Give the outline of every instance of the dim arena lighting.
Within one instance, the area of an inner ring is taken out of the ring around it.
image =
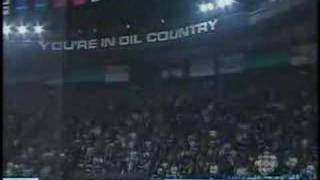
[[[26,32],[27,34],[27,27],[24,25],[19,26],[17,27],[18,33],[22,34],[23,36]]]
[[[220,8],[225,8],[229,6],[231,6],[237,1],[233,0],[217,0],[216,5]]]

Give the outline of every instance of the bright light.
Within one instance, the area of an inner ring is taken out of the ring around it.
[[[235,3],[235,0],[217,0],[217,2],[216,3],[219,8],[224,8],[228,6],[230,6]]]
[[[3,34],[7,36],[11,33],[11,27],[8,25],[4,25],[3,28]]]
[[[23,25],[22,25],[17,28],[17,29],[20,34],[25,34],[27,31],[27,27]]]
[[[207,4],[200,4],[200,6],[199,7],[201,12],[205,12],[209,9],[207,9]]]
[[[207,10],[213,10],[214,9],[214,5],[212,3],[208,3],[207,6]]]
[[[212,11],[214,8],[214,4],[212,3],[203,3],[205,4],[200,4],[200,6],[199,7],[201,12],[203,12]]]
[[[39,25],[36,25],[34,28],[35,33],[40,34],[44,31],[44,30],[43,26]]]

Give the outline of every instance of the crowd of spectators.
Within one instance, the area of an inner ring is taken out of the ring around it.
[[[187,81],[175,81],[163,83],[157,87],[139,87],[126,84],[105,86],[93,84],[85,84],[63,87],[63,120],[56,130],[34,135],[42,127],[53,123],[33,123],[34,127],[26,130],[23,125],[35,122],[53,120],[47,112],[50,106],[26,118],[18,112],[7,114],[5,121],[5,146],[4,172],[6,176],[22,176],[79,177],[134,176],[138,175],[151,178],[232,175],[243,176],[297,174],[316,175],[318,153],[317,142],[317,101],[315,72],[307,66],[303,68],[281,68],[273,71],[269,69],[230,75],[217,78],[191,79]],[[26,132],[29,138],[16,132]],[[22,125],[17,121],[23,121]]]

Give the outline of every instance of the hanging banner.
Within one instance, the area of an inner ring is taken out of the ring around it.
[[[149,43],[164,42],[169,41],[176,40],[200,34],[206,33],[214,31],[218,21],[219,20],[215,19],[191,25],[171,30],[155,32],[152,32],[142,35],[135,34],[117,37],[108,37],[97,39],[82,40],[60,41],[53,41],[55,42],[47,41],[40,41],[39,44],[44,51],[50,50],[55,51],[61,51],[66,50],[64,51],[77,50],[85,50],[100,49],[116,47],[121,46],[128,46],[141,44],[145,43]]]
[[[123,65],[119,66],[107,66],[105,69],[105,81],[106,83],[121,82],[128,82],[129,80],[128,66],[126,65]]]
[[[30,7],[28,0],[16,0],[15,3],[15,13],[19,15],[23,15],[27,13],[29,9],[29,5]]]
[[[183,78],[183,69],[179,67],[168,67],[164,69],[161,72],[161,76],[163,79],[178,78]]]
[[[2,2],[3,8],[3,14],[4,16],[9,15],[10,15],[10,8],[11,0],[5,0]]]

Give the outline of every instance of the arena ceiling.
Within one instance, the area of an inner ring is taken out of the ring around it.
[[[294,44],[309,41],[313,42],[316,38],[315,32],[309,32],[316,29],[315,8],[311,2],[309,5],[303,8],[293,10],[290,14],[284,14],[275,18],[271,18],[270,22],[265,22],[241,32],[237,32],[232,28],[224,32],[225,36],[206,36],[197,38],[196,42],[193,38],[187,43],[178,43],[173,47],[174,43],[170,43],[170,47],[165,46],[161,48],[157,46],[144,48],[120,49],[116,49],[109,51],[74,53],[58,53],[52,54],[45,52],[36,52],[31,48],[22,47],[20,48],[11,46],[4,51],[7,56],[15,55],[15,57],[11,57],[8,66],[14,67],[14,72],[24,74],[26,67],[33,67],[35,70],[28,70],[37,74],[42,74],[59,75],[62,63],[77,64],[81,59],[92,64],[120,64],[145,59],[154,62],[163,63],[168,62],[182,62],[186,59],[214,58],[216,53],[222,53],[229,54],[247,51],[271,50],[284,50]],[[162,26],[160,22],[162,18],[166,20],[165,28],[176,27],[187,21],[196,21],[220,14],[205,14],[198,12],[197,5],[203,1],[179,0],[172,2],[168,0],[154,0],[134,2],[127,0],[105,0],[98,3],[73,9],[66,10],[64,14],[57,15],[54,17],[49,17],[57,20],[51,22],[53,26],[60,25],[72,30],[89,30],[95,27],[105,30],[115,29],[116,26],[126,30],[125,23],[131,22],[132,27],[152,28],[152,25],[157,30],[156,24]],[[260,3],[266,1],[238,0],[241,5],[235,7],[228,12],[232,13],[252,11],[258,8]],[[299,26],[305,31],[301,34],[305,34],[309,35],[301,38],[293,34],[293,26]],[[238,18],[230,18],[234,21],[238,21]],[[52,66],[48,61],[53,63],[58,63]],[[133,24],[134,19],[137,24]]]
[[[200,11],[199,6],[204,3],[215,2],[219,0],[142,0],[135,1],[129,0],[101,0],[94,3],[89,1],[85,4],[78,7],[74,7],[68,4],[67,8],[55,9],[51,6],[46,14],[34,14],[21,16],[13,14],[13,16],[5,17],[5,20],[12,24],[19,24],[22,18],[25,23],[33,23],[39,21],[45,24],[50,32],[47,32],[48,37],[60,36],[65,37],[75,36],[75,38],[84,37],[88,34],[98,36],[100,32],[105,32],[109,34],[102,34],[102,36],[108,35],[115,35],[148,31],[158,31],[164,29],[172,29],[189,24],[193,24],[217,17],[235,14],[252,12],[260,8],[264,4],[271,2],[276,5],[282,0],[236,0],[232,6],[225,9],[216,9],[205,13]]]
[[[90,4],[77,8],[70,8],[67,13],[69,26],[81,27],[86,26],[103,26],[111,28],[115,26],[121,26],[125,29],[127,24],[131,25],[132,29],[143,26],[152,25],[154,26],[162,24],[160,20],[164,20],[166,26],[174,25],[188,21],[193,21],[225,13],[235,13],[252,11],[258,9],[261,4],[267,0],[237,0],[237,3],[231,8],[226,11],[203,13],[199,11],[199,5],[207,1],[199,0],[141,0],[137,1],[127,0],[105,0],[99,2]]]
[[[217,2],[214,0],[140,0],[136,1],[130,0],[101,0],[94,3],[89,1],[85,4],[77,7],[72,6],[70,0],[67,7],[57,9],[53,7],[52,2],[45,13],[37,14],[30,12],[22,15],[13,13],[12,15],[4,17],[11,22],[16,20],[33,21],[38,20],[43,21],[50,25],[51,30],[57,27],[60,27],[75,30],[87,28],[116,29],[122,29],[126,30],[129,23],[130,27],[130,30],[134,30],[150,26],[157,28],[165,26],[165,27],[169,27],[201,20],[206,18],[223,14],[229,14],[243,12],[249,12],[258,9],[261,4],[269,0],[236,0],[236,3],[230,8],[223,10],[216,10],[204,13],[199,10],[199,6],[204,3],[211,2]],[[15,9],[14,5],[12,5],[11,9]]]

